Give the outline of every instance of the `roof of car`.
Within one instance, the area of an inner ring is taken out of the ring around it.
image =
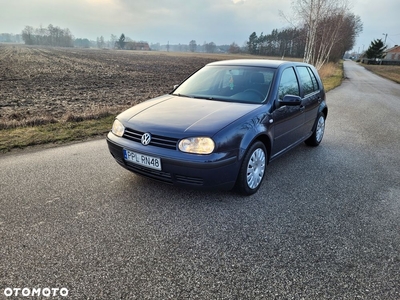
[[[207,65],[227,65],[234,66],[232,65],[241,66],[253,66],[264,67],[277,68],[282,65],[287,64],[297,65],[298,64],[303,64],[290,61],[279,60],[259,59],[234,59],[232,60],[224,60],[210,63]]]

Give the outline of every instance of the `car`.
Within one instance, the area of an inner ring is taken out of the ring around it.
[[[173,89],[171,93],[142,102],[128,109],[117,116],[107,137],[108,148],[117,163],[126,169],[140,175],[174,185],[205,189],[210,188],[228,190],[235,188],[242,195],[251,195],[257,192],[265,176],[267,165],[281,155],[303,142],[311,146],[318,146],[323,138],[328,110],[324,87],[316,69],[311,65],[299,62],[259,59],[235,59],[209,63],[195,72]]]

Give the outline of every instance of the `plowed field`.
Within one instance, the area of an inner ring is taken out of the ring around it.
[[[28,125],[35,125],[60,121],[88,119],[119,112],[134,104],[150,98],[170,92],[174,84],[178,84],[190,74],[207,63],[212,61],[230,58],[233,56],[211,55],[179,54],[160,52],[145,52],[65,48],[32,47],[21,45],[12,45],[0,44],[0,129]]]

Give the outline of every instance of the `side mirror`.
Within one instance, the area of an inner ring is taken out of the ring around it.
[[[177,84],[173,86],[173,90],[174,90],[179,87],[179,84]]]
[[[285,106],[283,105],[290,106],[294,106],[301,105],[302,99],[300,96],[292,95],[285,95],[283,99],[284,100],[279,100],[280,107],[281,106]]]

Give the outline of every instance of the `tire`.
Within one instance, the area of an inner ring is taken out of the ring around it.
[[[244,195],[251,195],[257,192],[260,187],[265,174],[266,167],[267,161],[267,152],[265,147],[263,143],[259,141],[253,143],[246,153],[243,159],[236,184],[237,191]]]
[[[307,145],[312,146],[317,146],[321,143],[325,130],[325,116],[323,112],[319,113],[317,118],[315,128],[312,134],[305,142]]]

